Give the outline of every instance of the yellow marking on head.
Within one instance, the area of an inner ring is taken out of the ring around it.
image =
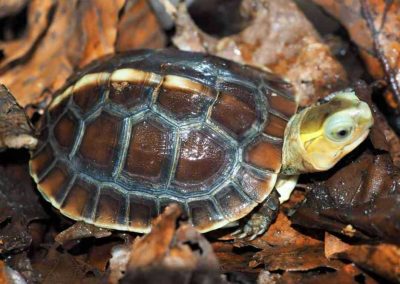
[[[310,108],[303,116],[300,126],[300,138],[304,151],[304,159],[313,166],[315,171],[325,170],[330,168],[338,162],[343,157],[355,148],[366,138],[373,123],[372,113],[367,104],[359,100],[352,91],[344,91],[336,95],[328,102],[324,104]]]
[[[310,106],[291,118],[285,132],[285,138],[283,152],[283,172],[286,174],[297,174],[307,172],[314,172],[323,171],[331,168],[342,158],[365,140],[373,123],[372,113],[369,107],[366,103],[359,100],[352,90],[347,90],[333,94],[329,101],[319,105]]]

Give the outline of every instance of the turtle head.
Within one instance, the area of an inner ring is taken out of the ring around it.
[[[295,174],[307,172],[315,172],[327,170],[334,166],[338,161],[355,148],[365,140],[373,123],[372,113],[368,105],[358,99],[353,90],[348,89],[331,95],[324,103],[308,107],[303,110],[291,118],[285,132],[285,139],[283,151],[283,173],[288,174]]]

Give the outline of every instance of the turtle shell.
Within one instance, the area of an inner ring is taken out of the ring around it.
[[[243,217],[266,198],[273,188],[281,166],[281,153],[285,128],[289,119],[296,111],[296,104],[291,93],[289,85],[275,76],[264,71],[209,55],[172,50],[141,50],[108,58],[94,63],[76,74],[55,97],[41,121],[43,127],[40,138],[40,145],[32,155],[30,166],[31,173],[42,195],[66,216],[102,227],[139,232],[149,232],[152,218],[156,216],[170,203],[178,203],[188,215],[192,223],[202,232],[218,228]]]

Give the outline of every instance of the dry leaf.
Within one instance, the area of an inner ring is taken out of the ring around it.
[[[161,28],[154,14],[146,0],[127,0],[118,24],[117,33],[118,31],[117,40],[115,46],[117,52],[121,52],[141,48],[163,48],[166,44],[166,37]]]
[[[365,62],[370,74],[376,79],[381,79],[385,77],[391,88],[391,93],[387,95],[387,100],[392,107],[400,111],[400,20],[399,16],[400,6],[400,1],[370,0],[341,0],[337,1],[325,0],[313,0],[338,19],[346,28],[350,35],[352,40],[358,45],[361,55]]]
[[[121,0],[103,1],[99,0],[89,1],[70,0],[72,1],[48,0],[44,1],[31,1],[29,8],[29,28],[26,37],[16,42],[4,42],[0,47],[5,55],[1,66],[0,81],[8,86],[22,106],[29,104],[36,104],[52,94],[64,84],[66,80],[75,70],[104,55],[114,53],[116,49],[123,50],[146,47],[145,43],[151,47],[160,47],[164,44],[163,35],[146,3],[142,1],[129,1]],[[146,27],[149,38],[143,35],[142,28]],[[136,17],[137,13],[142,13],[143,17]],[[118,17],[123,10],[122,18]]]
[[[32,237],[28,229],[29,224],[33,221],[47,219],[48,217],[41,205],[39,201],[39,197],[36,193],[27,167],[28,159],[27,154],[22,152],[18,154],[12,151],[8,151],[0,154],[0,255],[27,250],[31,243]],[[13,159],[13,163],[8,162]]]
[[[213,283],[225,283],[220,277],[218,273],[218,262],[214,254],[211,246],[203,236],[194,229],[191,225],[185,224],[176,229],[176,223],[181,214],[181,210],[175,203],[165,208],[164,212],[153,221],[152,226],[152,231],[148,234],[135,240],[132,246],[126,270],[125,276],[121,279],[121,283],[131,283],[135,282],[148,283],[182,283],[210,281]],[[118,271],[122,271],[119,266]],[[114,276],[119,273],[113,273]]]
[[[335,259],[340,258],[350,260],[359,266],[372,272],[377,274],[386,279],[395,282],[400,282],[400,247],[393,245],[383,243],[378,245],[352,245],[345,243],[338,238],[332,235],[327,233],[325,239],[325,251],[328,258]]]
[[[289,0],[280,1],[264,0],[243,0],[242,5],[243,13],[252,18],[251,23],[242,31],[237,34],[219,39],[214,38],[199,29],[190,17],[183,3],[179,8],[176,18],[176,34],[172,40],[180,49],[187,50],[205,52],[230,59],[236,61],[266,68],[290,81],[294,86],[301,105],[306,105],[346,85],[347,81],[345,72],[341,65],[335,60],[330,51],[328,46],[324,44],[315,30],[295,4]]]

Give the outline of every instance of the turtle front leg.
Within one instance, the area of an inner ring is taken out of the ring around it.
[[[254,239],[258,236],[263,234],[270,226],[276,218],[278,214],[280,205],[279,196],[280,198],[278,191],[274,188],[273,190],[263,203],[252,213],[250,217],[243,226],[232,234],[232,236],[237,236],[238,239],[249,238],[250,241]]]

